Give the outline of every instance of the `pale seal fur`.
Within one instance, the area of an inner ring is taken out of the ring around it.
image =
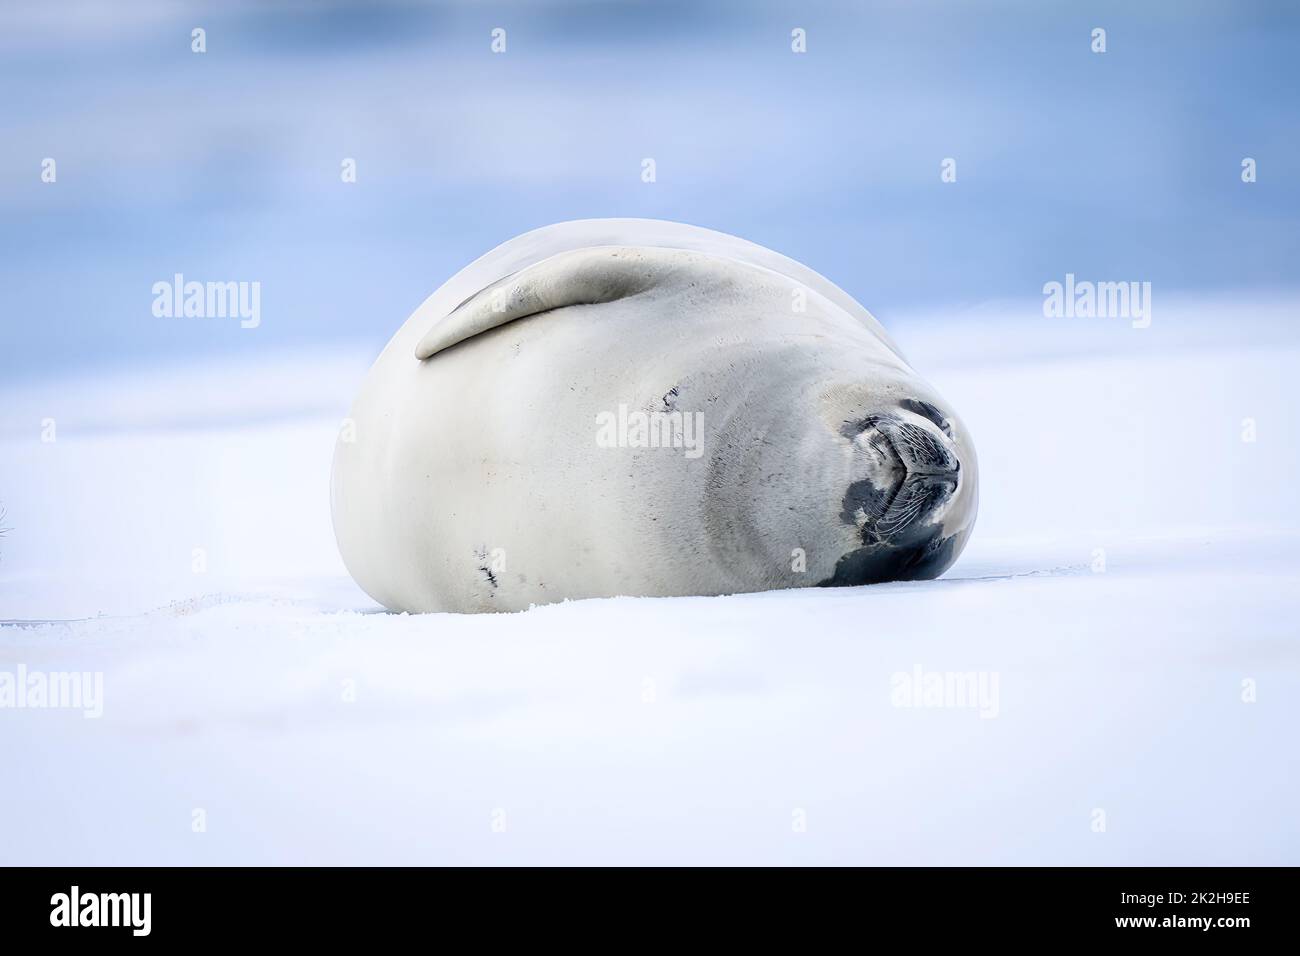
[[[554,225],[511,239],[466,267],[427,299],[393,337],[367,375],[335,450],[331,498],[335,530],[344,563],[361,587],[390,610],[508,611],[566,599],[618,596],[714,595],[813,585],[850,585],[938,576],[955,560],[971,531],[978,503],[974,446],[958,416],[911,367],[874,317],[830,281],[792,260],[747,241],[693,226],[649,220],[590,220]]]

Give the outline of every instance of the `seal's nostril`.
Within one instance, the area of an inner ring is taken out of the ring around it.
[[[893,421],[878,426],[884,431],[899,454],[903,464],[909,474],[953,478],[958,470],[958,460],[941,439],[931,430],[909,422]]]
[[[930,403],[915,399],[904,399],[899,403],[900,407],[930,421],[944,432],[948,437],[952,437],[951,424],[938,408]]]

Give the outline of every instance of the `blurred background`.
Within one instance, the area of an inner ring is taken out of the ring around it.
[[[1226,292],[1282,293],[1296,284],[1300,239],[1299,8],[1290,3],[794,2],[212,2],[143,1],[130,3],[5,3],[0,10],[0,236],[5,307],[0,382],[166,358],[351,341],[369,357],[428,294],[467,262],[515,234],[559,220],[634,215],[685,221],[739,235],[797,258],[831,278],[884,320],[923,310],[956,315],[990,301],[1025,298],[1037,320],[1043,283],[1064,277],[1153,282],[1156,298]],[[234,321],[155,319],[151,286],[180,272],[189,280],[261,282],[261,327],[244,331]],[[1242,158],[1258,160],[1258,182],[1241,182]],[[791,53],[791,29],[806,30],[807,54]],[[1108,31],[1105,55],[1091,52],[1093,27]],[[943,159],[956,159],[957,183],[939,181]],[[56,159],[57,183],[42,183],[42,159]],[[191,52],[191,30],[206,30],[206,53]],[[506,52],[493,54],[491,30],[505,29]],[[341,162],[355,159],[356,183],[342,182]],[[656,182],[642,182],[643,159],[656,161]]]

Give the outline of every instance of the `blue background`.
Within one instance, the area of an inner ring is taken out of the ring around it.
[[[801,260],[831,278],[887,322],[895,311],[968,307],[997,298],[1040,297],[1042,284],[1071,271],[1086,279],[1151,281],[1159,291],[1284,290],[1297,284],[1300,129],[1296,121],[1300,8],[1293,4],[1237,3],[752,3],[8,4],[0,15],[0,237],[5,305],[0,373],[5,379],[203,354],[350,340],[373,354],[423,298],[470,259],[520,232],[556,221],[607,215],[677,219],[744,236]],[[178,272],[198,281],[260,281],[262,326],[251,332],[232,320],[166,320],[153,317],[151,285]],[[1243,156],[1257,159],[1259,182],[1244,186],[1239,169]],[[40,182],[42,158],[57,159],[58,183]],[[340,182],[342,158],[357,159],[358,183]],[[808,53],[791,53],[791,28],[807,30]],[[207,53],[190,52],[190,30],[207,29]],[[940,183],[940,162],[955,157],[959,181]],[[1107,29],[1107,53],[1090,52],[1090,31]],[[492,28],[507,29],[507,52],[490,52]],[[656,159],[657,182],[641,182],[642,158]]]

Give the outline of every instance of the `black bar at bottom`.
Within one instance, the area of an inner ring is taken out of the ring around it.
[[[6,942],[56,942],[61,935],[84,943],[114,937],[210,943],[266,940],[339,945],[401,938],[412,930],[454,946],[463,933],[483,943],[515,936],[538,943],[585,939],[660,945],[753,937],[764,943],[809,943],[847,933],[869,944],[899,937],[931,943],[948,938],[967,941],[1111,939],[1182,944],[1196,938],[1226,943],[1294,938],[1294,870],[1274,868],[986,869],[954,868],[825,869],[818,871],[667,869],[512,871],[362,868],[263,869],[243,868],[15,868],[0,870],[0,920]]]

